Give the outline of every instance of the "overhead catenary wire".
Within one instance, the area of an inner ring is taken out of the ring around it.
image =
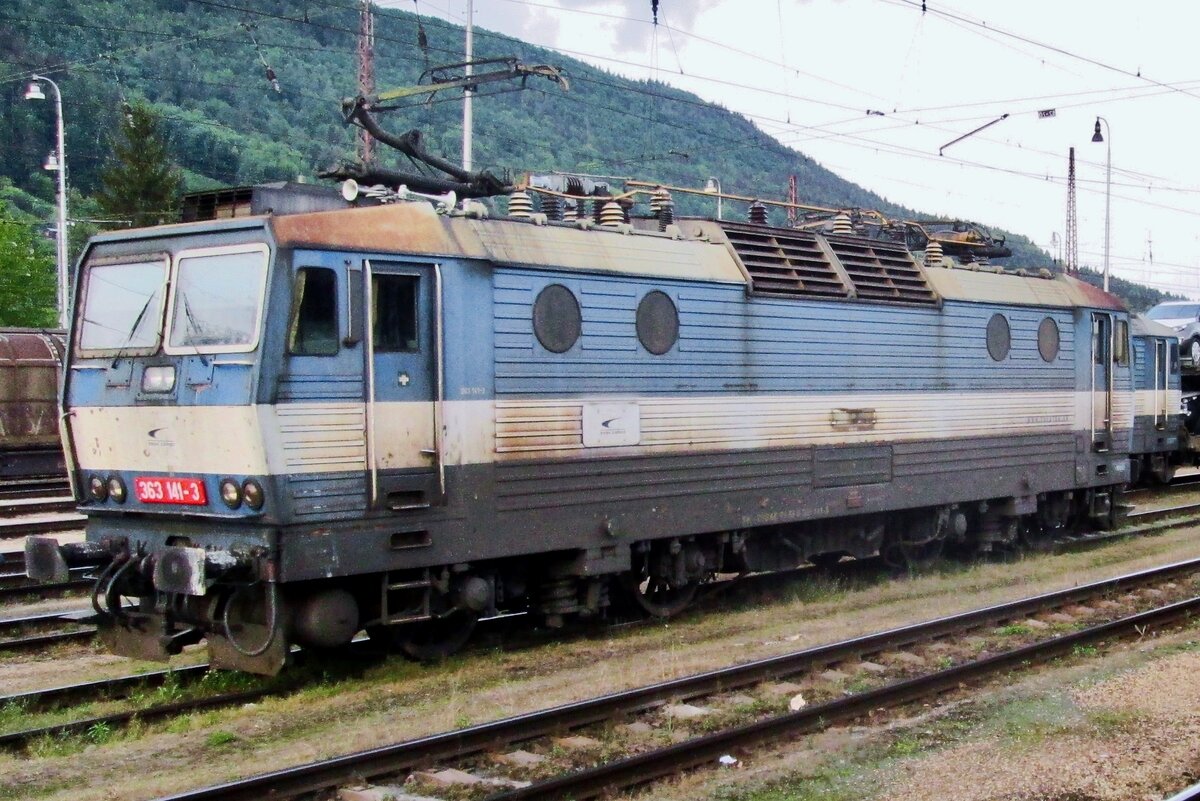
[[[929,8],[929,13],[1018,41],[1106,70],[1165,88],[1199,99],[1200,95],[1174,85],[1147,76],[1140,71],[1129,70],[1101,60],[1070,51],[1065,48],[1002,29],[979,20],[974,20],[947,10],[943,7]],[[924,14],[924,3],[919,0],[879,0],[892,5],[900,5],[921,9]]]
[[[885,146],[885,143],[875,142],[859,142],[853,146],[874,149],[879,149]],[[1180,192],[1188,192],[1195,191],[1189,188],[1177,187],[1156,187],[1168,192],[1173,189]],[[673,95],[670,92],[662,93],[669,100],[675,102],[684,102],[684,99]],[[819,135],[840,136],[842,135],[836,132],[821,131]],[[1024,171],[1026,177],[1033,178],[1037,178],[1036,172],[1028,171]],[[600,107],[610,111],[620,111],[620,109],[613,108],[609,106],[601,105],[597,107]],[[805,129],[813,133],[817,133],[816,126],[809,126]],[[964,161],[962,163],[966,166],[984,166]],[[855,118],[847,117],[846,121],[838,121],[842,124],[850,121]],[[712,141],[721,141],[721,140],[705,136]],[[312,48],[314,49],[331,50],[331,48]],[[753,119],[755,115],[744,115]],[[299,23],[303,20],[292,20]],[[619,87],[628,91],[627,87]],[[700,103],[697,105],[709,105],[704,103]],[[786,121],[780,121],[782,123],[787,125]],[[1139,202],[1135,199],[1130,199],[1134,202]],[[802,138],[795,141],[804,141]],[[759,147],[762,143],[756,143]],[[214,123],[219,126],[221,123]]]
[[[302,19],[268,12],[230,3],[219,2],[219,0],[193,0],[194,2],[274,19],[295,23],[304,23]],[[771,94],[782,94],[776,91],[730,81],[703,76],[690,75],[689,77],[715,81],[738,88],[756,91],[765,91]],[[663,94],[640,87],[622,87],[614,83],[595,79],[579,78],[575,80],[586,80],[632,91],[636,91],[642,94],[653,97],[662,97]],[[567,50],[565,52],[578,54],[587,57],[593,57],[625,64],[629,66],[638,66],[637,63],[624,59],[615,59],[607,58],[594,54],[590,54]],[[349,34],[355,33],[352,29],[329,25],[316,24],[320,27]],[[351,7],[329,2],[319,2],[318,5],[349,11]],[[507,42],[512,41],[501,35],[480,31],[478,35],[501,39]],[[815,99],[799,96],[787,95],[791,98],[805,102],[823,102]],[[858,110],[844,104],[830,104],[825,101],[825,105],[834,105],[847,110]],[[384,41],[401,42],[401,40],[385,37],[378,37]],[[674,97],[667,98],[679,102],[687,102],[684,98]],[[694,105],[707,106],[711,105],[702,101],[695,101]],[[449,25],[431,20],[431,24],[440,24],[444,26]],[[779,120],[782,124],[787,124],[787,120]],[[755,115],[746,115],[756,118],[762,118]],[[1057,157],[1057,154],[1045,154],[1050,155]],[[1124,171],[1128,174],[1135,174],[1128,171]],[[447,50],[447,53],[456,52]],[[641,65],[643,69],[647,65]]]

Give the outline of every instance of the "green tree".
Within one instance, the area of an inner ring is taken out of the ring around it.
[[[101,184],[96,196],[101,212],[108,218],[127,222],[113,223],[111,227],[142,227],[174,221],[183,180],[181,171],[172,163],[168,145],[157,115],[146,103],[137,102],[132,105],[111,143],[112,152],[100,177]]]
[[[54,251],[49,242],[38,236],[35,222],[17,215],[8,205],[0,200],[0,325],[9,326],[47,327],[57,325]]]

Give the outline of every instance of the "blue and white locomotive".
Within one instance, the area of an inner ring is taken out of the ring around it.
[[[74,565],[94,565],[102,636],[116,653],[160,659],[204,638],[216,665],[271,674],[284,664],[291,645],[341,647],[362,629],[421,658],[455,648],[480,616],[523,609],[551,624],[627,602],[660,616],[684,609],[700,584],[718,573],[771,570],[879,553],[898,564],[920,559],[949,542],[984,550],[1080,524],[1112,524],[1119,488],[1129,481],[1134,410],[1129,316],[1116,298],[1066,276],[1015,274],[913,255],[903,244],[859,235],[690,218],[554,222],[525,210],[500,219],[417,201],[350,207],[205,220],[98,236],[80,260],[63,395],[70,463],[88,520],[85,544],[30,538],[29,574],[49,580]]]
[[[1196,454],[1183,412],[1182,378],[1180,368],[1180,340],[1173,329],[1140,315],[1134,315],[1131,321],[1134,355],[1133,385],[1135,408],[1131,462],[1133,482],[1170,484],[1178,465],[1195,463]]]

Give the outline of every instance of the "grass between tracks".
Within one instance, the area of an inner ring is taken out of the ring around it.
[[[1200,713],[1195,709],[1200,690],[1194,681],[1183,687],[1175,680],[1200,670],[1200,631],[1194,626],[1153,636],[1149,642],[1121,643],[1107,652],[1079,653],[996,681],[980,690],[962,692],[939,708],[924,704],[875,724],[838,728],[751,756],[735,770],[705,771],[642,794],[638,798],[668,801],[703,798],[725,801],[846,801],[861,799],[893,801],[945,798],[967,801],[1001,798],[1048,798],[1100,801],[1163,797],[1195,781],[1195,764],[1200,755]]]

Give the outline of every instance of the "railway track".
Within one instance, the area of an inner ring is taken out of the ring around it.
[[[50,496],[63,496],[70,495],[71,491],[70,483],[64,475],[57,477],[34,477],[19,479],[9,479],[0,481],[0,501],[7,501],[26,498],[38,498]]]
[[[81,590],[89,586],[91,582],[84,578],[90,572],[89,568],[71,569],[71,579],[65,582],[55,583],[39,583],[25,577],[23,554],[5,553],[5,559],[0,565],[0,603],[14,599],[32,596],[43,597],[52,597],[61,593]]]
[[[228,691],[206,692],[200,686],[213,673],[206,663],[158,670],[109,679],[74,684],[0,697],[0,708],[12,705],[29,714],[55,711],[81,704],[90,707],[108,702],[127,700],[137,694],[168,688],[161,696],[170,700],[79,718],[66,722],[0,733],[0,750],[18,750],[41,738],[85,733],[97,725],[113,730],[133,722],[148,723],[164,720],[199,711],[233,706],[289,693],[313,678],[301,670],[272,678],[219,671],[237,687]],[[355,641],[354,646],[335,667],[323,661],[320,675],[324,678],[356,674],[383,656],[366,638]],[[191,696],[176,701],[179,695]]]
[[[86,520],[85,516],[72,512],[38,514],[0,520],[0,540],[12,540],[34,535],[56,534],[81,531]]]
[[[734,755],[761,743],[802,734],[956,690],[989,677],[1067,654],[1077,649],[1200,616],[1200,600],[1194,588],[1200,560],[1193,560],[850,640],[643,687],[171,796],[168,801],[283,799],[330,792],[365,781],[383,781],[376,794],[403,792],[425,796],[457,797],[456,783],[484,783],[495,790],[488,801],[563,798],[583,799],[626,790]],[[977,637],[1004,623],[1009,632],[1024,628],[1034,635],[1005,650],[987,645],[992,654],[974,658],[930,657],[938,644],[971,632]],[[698,735],[664,747],[649,746],[653,732],[667,726]],[[836,676],[867,675],[874,686],[847,695]],[[1065,625],[1057,632],[1040,618],[1068,615],[1081,629]],[[596,764],[598,754],[610,755],[616,749],[627,754],[579,771],[574,764]],[[1097,622],[1105,607],[1124,609],[1120,614]],[[562,755],[573,749],[579,752],[574,759]],[[692,726],[699,719],[717,724]],[[822,681],[835,687],[822,693]]]
[[[0,519],[10,519],[28,515],[64,513],[72,512],[76,506],[76,502],[74,498],[68,495],[59,495],[40,495],[14,499],[0,498]]]

